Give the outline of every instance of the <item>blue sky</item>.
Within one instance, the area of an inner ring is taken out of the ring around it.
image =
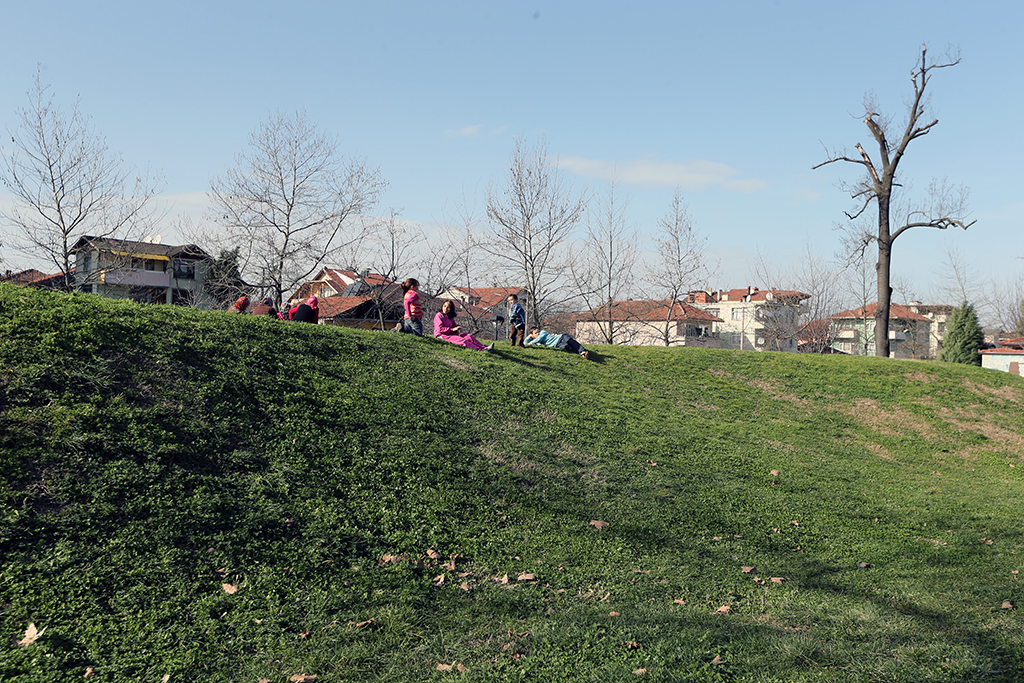
[[[630,2],[578,1],[478,2],[127,2],[7,3],[0,31],[0,129],[13,129],[37,67],[61,104],[75,101],[128,164],[160,170],[175,212],[200,213],[210,179],[230,167],[255,127],[272,113],[303,109],[320,128],[337,136],[345,153],[368,158],[390,184],[379,210],[401,208],[404,219],[430,224],[467,198],[481,206],[489,184],[501,185],[515,137],[544,141],[577,188],[600,194],[613,174],[641,233],[651,235],[678,185],[721,270],[714,287],[755,285],[750,264],[758,249],[780,264],[795,258],[808,242],[826,256],[840,249],[834,225],[853,204],[835,183],[857,178],[855,166],[838,164],[812,171],[831,148],[871,142],[859,115],[862,96],[870,90],[899,122],[910,90],[909,76],[924,41],[936,57],[949,45],[959,48],[964,61],[957,67],[936,72],[930,86],[937,127],[910,147],[901,176],[922,192],[935,177],[971,187],[974,225],[968,232],[910,231],[895,244],[894,273],[912,281],[915,295],[928,298],[948,246],[955,247],[986,278],[1013,278],[1024,270],[1022,138],[1020,122],[1024,54],[1017,45],[1024,20],[1024,3],[924,1],[843,3],[814,1]]]

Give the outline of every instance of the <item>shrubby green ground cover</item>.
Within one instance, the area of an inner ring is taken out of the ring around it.
[[[1020,576],[1024,381],[1002,373],[948,364],[691,349],[598,347],[594,363],[555,351],[501,348],[492,356],[425,339],[0,287],[0,681],[195,681],[283,681],[300,674],[322,681],[623,681],[1016,681],[1024,677],[1024,639],[1015,607],[1024,605]]]

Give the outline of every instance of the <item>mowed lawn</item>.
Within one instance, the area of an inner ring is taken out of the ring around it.
[[[931,362],[673,348],[595,347],[591,362],[554,350],[499,348],[494,355],[467,350],[433,340],[1,287],[0,298],[0,680],[9,681],[653,681],[1016,681],[1024,679],[1021,510],[1024,443],[1024,380],[1003,373]]]

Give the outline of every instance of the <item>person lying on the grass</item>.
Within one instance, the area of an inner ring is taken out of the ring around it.
[[[589,352],[572,337],[568,334],[554,334],[535,327],[530,329],[525,342],[528,345],[540,345],[558,349],[577,354],[585,359],[589,359]]]
[[[471,334],[462,334],[460,326],[455,324],[456,310],[454,301],[446,300],[441,309],[434,317],[434,336],[438,338],[463,347],[491,352],[494,345],[485,346]]]

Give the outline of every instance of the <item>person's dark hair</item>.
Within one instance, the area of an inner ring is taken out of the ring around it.
[[[455,303],[450,299],[445,301],[442,305],[441,312],[447,317],[454,319],[457,314]]]
[[[510,297],[513,301],[518,302],[518,297],[517,295],[513,293],[514,294],[509,294],[509,299]]]
[[[541,328],[535,327],[531,327],[529,331],[532,335],[535,332],[539,333],[540,329]]]
[[[404,292],[408,292],[414,286],[418,287],[420,283],[414,278],[410,278],[400,284]]]

